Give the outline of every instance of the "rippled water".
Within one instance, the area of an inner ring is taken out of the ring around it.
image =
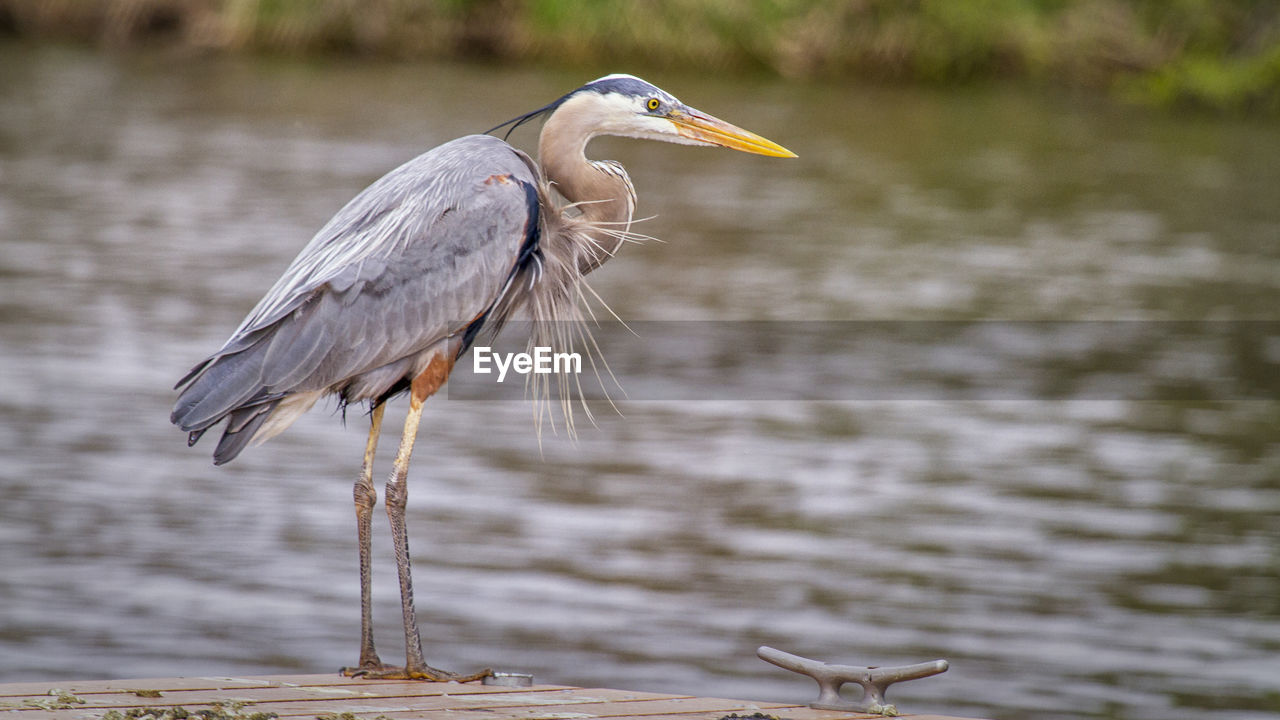
[[[951,389],[957,370],[998,386],[1003,372],[1033,367],[1038,384],[1013,394],[738,395],[717,391],[715,371],[677,376],[709,391],[690,400],[670,391],[602,407],[575,443],[547,432],[539,448],[527,405],[442,398],[428,405],[411,479],[410,525],[421,620],[431,661],[458,670],[489,664],[552,682],[789,701],[808,700],[814,688],[753,657],[761,643],[834,662],[877,665],[949,658],[949,673],[890,692],[903,709],[1002,718],[1250,718],[1280,711],[1280,405],[1274,392],[1280,345],[1274,322],[1280,318],[1280,130],[1261,120],[1164,116],[1015,91],[928,92],[788,86],[693,76],[649,77],[698,107],[776,139],[802,156],[796,162],[606,138],[592,152],[625,162],[641,195],[642,230],[667,241],[631,247],[592,281],[623,319],[645,322],[652,349],[677,347],[672,321],[696,319],[742,338],[740,321],[851,333],[874,319],[915,337],[847,358],[825,351],[819,368],[798,351],[731,365],[733,387],[765,387],[793,373]],[[423,149],[538,106],[599,72],[561,73],[460,66],[116,56],[3,44],[0,66],[0,680],[331,671],[356,660],[359,623],[350,489],[365,437],[364,417],[319,408],[273,442],[215,470],[206,442],[190,450],[167,421],[174,380],[222,341],[318,226],[367,182]],[[956,364],[910,321],[1058,321],[1068,336],[1017,335],[1008,343],[968,345]],[[398,599],[386,530],[376,522],[375,615],[384,658],[400,655]],[[1069,342],[1074,321],[1122,321],[1159,363],[1134,363],[1124,343]],[[1196,354],[1162,340],[1161,321],[1201,321],[1226,340]],[[672,378],[665,366],[611,356],[633,389]],[[1189,394],[1152,392],[1154,367]],[[399,422],[389,422],[379,462],[388,467]],[[1081,377],[1109,380],[1078,393]]]

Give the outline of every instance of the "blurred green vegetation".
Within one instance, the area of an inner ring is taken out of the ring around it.
[[[711,72],[771,72],[785,77],[847,81],[951,83],[1011,77],[1048,85],[1097,88],[1146,103],[1280,112],[1280,3],[1275,0],[0,0],[0,34],[90,41],[113,47],[160,43],[193,50],[304,53],[346,53],[395,57],[460,57],[628,67],[691,66]]]

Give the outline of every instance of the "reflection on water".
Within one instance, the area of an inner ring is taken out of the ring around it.
[[[1280,402],[1207,381],[1205,397],[1144,400],[1122,396],[804,400],[660,399],[622,402],[623,418],[602,407],[577,442],[532,432],[531,412],[520,404],[440,401],[427,413],[413,473],[410,518],[421,611],[430,659],[459,670],[490,663],[547,681],[778,700],[807,700],[813,688],[752,657],[760,643],[835,662],[889,664],[948,657],[951,672],[892,693],[903,708],[995,717],[1246,718],[1280,710]],[[173,380],[223,340],[316,228],[368,181],[423,149],[538,106],[587,76],[465,67],[108,57],[65,50],[4,46],[0,48],[0,486],[0,680],[331,670],[354,661],[359,625],[350,489],[363,443],[364,418],[316,410],[279,439],[218,470],[167,423]],[[1280,133],[1252,120],[1162,117],[1003,92],[923,93],[722,82],[719,78],[651,77],[697,106],[783,142],[802,157],[791,163],[706,150],[601,139],[593,153],[623,160],[639,188],[644,231],[667,240],[629,248],[592,282],[626,320],[978,320],[1275,321],[1280,289]],[[396,590],[385,529],[376,528],[375,613],[385,657],[399,654]],[[1151,379],[1122,354],[1085,358],[1140,386]],[[1280,361],[1274,341],[1247,345],[1264,371]],[[1060,346],[1017,350],[1049,369]],[[755,370],[763,385],[788,367]],[[389,466],[393,422],[380,461]]]

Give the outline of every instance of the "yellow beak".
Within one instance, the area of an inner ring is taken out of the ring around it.
[[[783,147],[765,138],[723,121],[690,108],[671,110],[666,116],[676,127],[679,134],[685,137],[719,146],[746,152],[774,157],[795,158],[795,154]]]

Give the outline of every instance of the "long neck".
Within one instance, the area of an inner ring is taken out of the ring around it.
[[[623,241],[619,235],[600,232],[601,228],[617,231],[626,231],[634,210],[635,196],[629,178],[621,165],[613,162],[590,162],[585,155],[586,145],[595,134],[589,122],[591,118],[584,108],[567,101],[545,123],[541,132],[539,146],[539,161],[545,175],[561,195],[581,211],[581,219],[587,222],[587,231],[602,251],[595,260],[582,264],[583,275],[599,266],[620,247]]]

